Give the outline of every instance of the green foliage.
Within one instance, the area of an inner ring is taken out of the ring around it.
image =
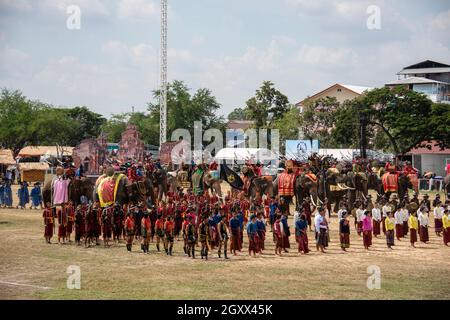
[[[442,147],[450,143],[448,130],[450,123],[450,105],[442,104],[434,104],[426,96],[403,87],[389,88],[385,87],[376,89],[346,104],[336,112],[335,128],[332,131],[332,136],[335,143],[353,146],[359,146],[359,114],[365,114],[368,120],[368,139],[372,147],[394,152],[399,155],[406,153],[412,148],[419,145],[425,141],[437,140]]]
[[[227,116],[228,120],[251,120],[251,117],[247,109],[240,108],[236,108]]]
[[[303,112],[301,115],[303,125],[302,130],[305,138],[311,140],[318,139],[323,147],[328,147],[334,144],[330,135],[331,131],[335,124],[335,118],[340,107],[339,102],[333,97],[328,97],[312,101],[306,104]]]
[[[177,129],[188,129],[193,139],[195,121],[201,121],[203,126],[203,130],[214,128],[218,129],[224,132],[225,126],[223,117],[216,115],[216,111],[220,109],[220,105],[209,89],[204,88],[198,89],[192,96],[189,88],[181,81],[175,81],[169,84],[167,96],[167,128],[168,140],[170,140],[172,132]],[[148,125],[153,127],[150,131],[157,129],[157,134],[155,144],[159,144],[159,121],[160,117],[159,102],[159,91],[155,91],[154,94],[155,101],[148,104],[148,109],[150,113]]]
[[[56,108],[38,101],[33,101],[29,100],[19,91],[14,91],[3,89],[0,98],[0,146],[4,148],[10,148],[17,154],[25,145],[65,145],[74,146],[84,139],[91,137],[95,137],[100,133],[100,129],[105,120],[101,115],[91,112],[87,107],[63,108]]]
[[[288,98],[278,90],[275,88],[273,83],[269,81],[264,81],[261,87],[256,92],[255,96],[249,99],[246,103],[246,110],[250,118],[255,121],[255,128],[270,128],[275,121],[282,118],[287,111],[289,110],[290,106]]]

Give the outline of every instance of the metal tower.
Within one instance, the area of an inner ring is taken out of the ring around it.
[[[167,0],[161,0],[161,39],[160,62],[160,150],[162,145],[162,144],[166,142],[167,124]]]

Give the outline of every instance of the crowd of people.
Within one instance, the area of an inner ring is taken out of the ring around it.
[[[15,208],[20,209],[26,209],[29,204],[29,209],[42,209],[42,197],[41,184],[38,182],[35,183],[31,189],[31,192],[29,189],[29,184],[26,182],[21,182],[17,191],[18,203]],[[7,179],[0,181],[0,208],[6,208],[13,209],[13,198],[12,185],[11,180]]]
[[[92,204],[85,203],[74,207],[70,202],[57,209],[48,204],[43,214],[45,229],[45,239],[50,244],[54,233],[61,244],[72,242],[71,236],[73,232],[76,245],[89,247],[101,244],[101,238],[105,247],[124,241],[129,252],[133,252],[133,246],[139,243],[142,253],[150,253],[150,244],[154,245],[155,251],[162,251],[169,255],[173,255],[174,241],[183,241],[184,254],[192,258],[196,258],[196,250],[200,249],[201,258],[207,260],[213,250],[217,250],[218,258],[229,259],[229,255],[236,255],[243,250],[244,237],[246,233],[248,255],[255,257],[266,250],[268,242],[273,241],[276,256],[286,253],[290,247],[291,227],[295,231],[296,250],[300,255],[310,252],[308,231],[313,232],[317,251],[324,253],[329,246],[331,214],[328,210],[325,202],[323,207],[315,208],[308,197],[294,212],[293,221],[289,220],[289,206],[283,197],[258,197],[252,202],[241,193],[228,192],[223,201],[216,195],[210,195],[207,190],[201,195],[194,195],[190,188],[186,192],[170,193],[166,200],[150,206],[142,202],[135,206],[121,206],[119,202],[102,209],[97,202]],[[349,209],[348,200],[344,197],[340,204],[338,214],[340,248],[346,252],[350,246],[351,218],[354,222],[354,229],[361,238],[365,249],[369,250],[372,244],[373,237],[385,236],[387,248],[393,249],[396,241],[400,241],[408,236],[411,247],[418,241],[429,243],[430,218],[434,218],[434,231],[438,237],[442,237],[444,245],[448,246],[450,241],[450,200],[441,201],[439,195],[431,203],[427,194],[420,202],[416,194],[411,198],[398,199],[395,195],[389,199],[382,197],[373,203],[370,195],[365,201],[357,199],[352,210]],[[270,231],[272,238],[266,237]]]

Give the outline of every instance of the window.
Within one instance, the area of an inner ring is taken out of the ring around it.
[[[337,92],[342,92],[342,90],[343,89],[339,88],[338,87]]]

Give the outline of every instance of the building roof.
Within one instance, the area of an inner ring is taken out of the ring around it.
[[[12,150],[8,149],[0,149],[0,164],[7,165],[12,165],[16,163],[16,162],[14,159]]]
[[[447,84],[449,83],[434,80],[426,78],[420,77],[408,77],[408,78],[397,80],[386,83],[387,86],[396,85],[415,84],[425,84],[430,83],[443,84]]]
[[[362,94],[366,91],[369,91],[373,89],[372,87],[359,86],[351,85],[347,85],[344,84],[340,85],[352,91],[361,95]]]
[[[227,124],[227,129],[235,130],[239,130],[240,129],[245,130],[251,127],[254,123],[254,121],[252,120],[230,120]]]
[[[24,148],[19,152],[18,156],[23,158],[26,157],[38,157],[46,155],[49,156],[55,156],[55,158],[58,154],[58,151],[56,146],[28,146]],[[68,155],[71,156],[73,152],[74,147],[63,146],[65,147],[60,147],[60,152],[62,148],[64,155]]]
[[[442,67],[440,68],[425,68],[409,69],[403,70],[397,73],[399,75],[419,74],[441,73],[449,73],[450,71],[450,67]]]
[[[428,68],[435,68],[446,67],[450,67],[450,65],[434,61],[429,60],[425,60],[425,61],[420,62],[409,66],[404,68],[404,70],[407,69]]]
[[[36,170],[40,170],[44,171],[48,169],[49,167],[48,163],[38,162],[33,163],[29,162],[27,163],[19,163],[18,166],[19,170],[24,171]]]
[[[302,104],[309,100],[314,100],[325,92],[331,89],[340,87],[348,90],[358,95],[360,95],[366,91],[369,91],[373,89],[372,87],[360,86],[352,85],[348,85],[336,83],[336,84],[326,88],[323,90],[309,97],[308,97],[296,104],[297,106]]]
[[[437,142],[435,141],[431,141],[433,142],[427,143],[427,144],[429,148],[425,147],[417,147],[410,150],[407,154],[408,155],[413,155],[432,154],[439,154],[443,155],[446,154],[450,154],[450,148],[446,148],[442,150],[439,146],[436,146]]]

